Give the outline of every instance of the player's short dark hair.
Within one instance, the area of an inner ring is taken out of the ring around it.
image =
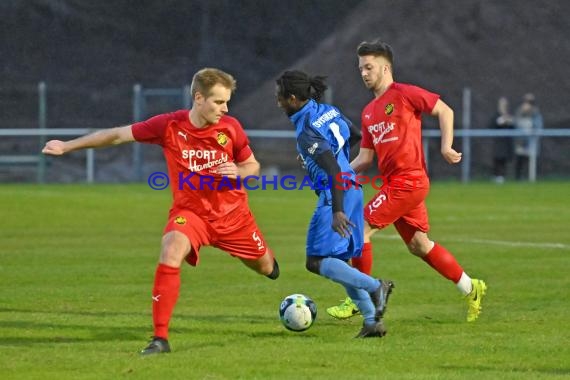
[[[278,88],[278,94],[284,98],[288,98],[289,96],[294,95],[298,99],[302,101],[312,99],[319,101],[322,96],[328,87],[325,83],[326,76],[318,76],[312,77],[300,70],[293,70],[291,71],[285,71],[276,81]]]
[[[194,74],[191,86],[191,95],[193,99],[195,95],[198,91],[207,98],[210,94],[210,90],[217,84],[220,84],[226,88],[230,89],[233,92],[236,88],[236,81],[233,76],[221,70],[214,68],[203,68]]]
[[[357,48],[357,55],[360,56],[372,55],[373,56],[380,56],[386,58],[393,67],[393,52],[392,47],[388,44],[380,40],[381,39],[377,39],[370,42],[364,41],[359,44]]]

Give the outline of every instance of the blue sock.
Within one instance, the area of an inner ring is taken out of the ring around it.
[[[366,325],[370,325],[375,324],[375,308],[373,303],[370,297],[369,293],[364,290],[350,287],[345,287],[346,291],[348,295],[358,307]]]
[[[335,282],[342,284],[346,288],[353,288],[362,289],[369,293],[375,291],[380,285],[380,281],[359,271],[340,259],[332,258],[328,257],[323,259],[320,266],[320,274],[325,277],[330,279]]]

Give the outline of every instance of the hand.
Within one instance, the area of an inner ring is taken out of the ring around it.
[[[333,218],[332,227],[334,231],[340,234],[343,238],[347,237],[351,235],[351,231],[350,227],[355,227],[355,224],[349,220],[345,213],[341,211],[333,213]]]
[[[238,174],[238,169],[237,165],[233,162],[226,162],[217,166],[211,170],[211,172],[219,175],[227,177],[231,179],[236,179]]]
[[[443,147],[441,152],[444,158],[448,163],[453,164],[457,163],[461,161],[462,153],[456,152],[453,148],[449,148],[443,149]]]
[[[65,146],[65,142],[58,140],[51,140],[46,143],[46,144],[42,151],[43,154],[52,155],[56,155],[56,156],[65,154],[66,153]]]
[[[298,162],[302,169],[306,169],[306,167],[303,159],[301,155],[299,153],[296,158]]]

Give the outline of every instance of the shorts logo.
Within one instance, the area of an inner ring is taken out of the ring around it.
[[[387,115],[391,115],[393,113],[394,109],[394,104],[390,103],[385,106],[385,114]]]
[[[307,149],[309,154],[313,155],[318,147],[318,143],[315,142],[312,146]]]
[[[265,247],[264,246],[263,240],[261,238],[257,233],[257,231],[254,231],[252,235],[253,240],[257,243],[258,249],[259,251],[264,250]]]
[[[186,219],[183,217],[180,216],[175,218],[174,222],[179,225],[183,225],[186,224]]]
[[[216,139],[217,139],[218,144],[219,144],[223,147],[227,144],[228,140],[227,136],[222,132],[218,132]]]
[[[369,214],[371,214],[377,210],[387,198],[386,195],[381,193],[373,201],[368,204],[369,212]]]

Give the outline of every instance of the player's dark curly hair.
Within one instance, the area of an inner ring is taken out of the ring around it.
[[[375,56],[381,56],[387,59],[391,66],[393,66],[393,52],[392,47],[388,44],[384,42],[379,39],[377,39],[370,42],[364,41],[359,44],[357,48],[357,55],[360,56],[372,55]]]
[[[290,71],[285,71],[276,81],[278,88],[278,94],[286,99],[293,94],[298,99],[302,101],[310,99],[314,99],[315,101],[319,101],[327,88],[328,88],[325,82],[326,77],[322,76],[316,76],[312,77],[300,70],[294,70]]]

